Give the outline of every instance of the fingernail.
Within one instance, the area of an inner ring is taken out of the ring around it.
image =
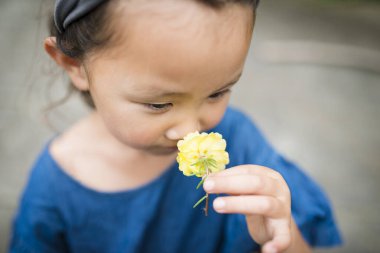
[[[222,199],[218,198],[214,200],[213,205],[215,209],[222,210],[226,205],[225,201]]]
[[[266,252],[269,253],[277,253],[277,249],[272,245],[270,245],[266,248]]]
[[[206,191],[210,190],[214,188],[215,182],[211,180],[207,180],[205,181],[203,186]]]

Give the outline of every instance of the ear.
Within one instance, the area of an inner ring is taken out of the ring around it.
[[[80,61],[70,57],[64,54],[57,48],[56,41],[56,37],[47,37],[44,42],[44,49],[53,60],[66,71],[75,87],[80,90],[89,90],[89,82],[87,74],[83,65]]]

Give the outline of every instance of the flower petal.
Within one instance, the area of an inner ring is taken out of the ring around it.
[[[208,171],[215,172],[225,169],[225,165],[229,163],[229,157],[227,152],[225,151],[226,147],[226,142],[219,133],[209,133],[211,134],[194,132],[187,135],[184,139],[179,141],[177,144],[179,151],[177,158],[177,162],[179,163],[179,168],[186,176],[193,175],[203,177]]]

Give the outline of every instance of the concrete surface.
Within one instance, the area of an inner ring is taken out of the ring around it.
[[[263,0],[260,6],[253,43],[242,80],[233,93],[232,103],[242,108],[251,115],[274,145],[287,156],[299,164],[322,185],[333,203],[337,220],[341,228],[345,241],[345,247],[329,250],[325,252],[379,252],[377,243],[380,232],[380,220],[378,216],[380,208],[380,133],[380,72],[377,64],[380,60],[380,5],[374,1]],[[19,196],[27,178],[29,168],[41,147],[55,132],[47,126],[42,110],[49,103],[48,98],[55,99],[60,97],[64,81],[59,71],[55,70],[44,54],[41,47],[46,25],[39,17],[40,1],[0,0],[0,203],[0,252],[5,252],[12,215],[17,205]],[[50,122],[61,131],[86,111],[77,96],[73,96],[68,103],[50,113]]]

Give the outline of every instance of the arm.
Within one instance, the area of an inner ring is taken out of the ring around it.
[[[17,212],[14,217],[11,235],[11,241],[9,247],[9,253],[15,253],[44,252],[48,253],[67,252],[67,247],[65,233],[66,228],[61,214],[57,206],[56,202],[58,194],[56,194],[55,187],[56,183],[51,180],[57,177],[47,173],[53,171],[49,167],[45,167],[46,161],[42,159],[43,166],[37,166],[33,168],[27,185],[24,190]]]
[[[35,203],[28,203],[23,201],[13,223],[12,234],[9,250],[10,253],[20,253],[45,252],[49,253],[68,252],[68,251],[65,239],[64,226],[62,221],[56,210],[49,206],[42,205]]]

